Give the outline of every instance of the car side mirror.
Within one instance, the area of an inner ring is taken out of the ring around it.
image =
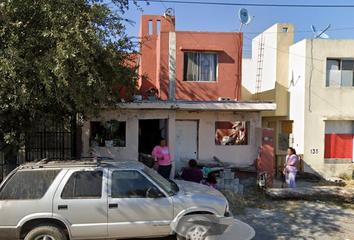
[[[162,194],[160,190],[154,187],[153,188],[149,188],[146,193],[146,197],[149,198],[161,198],[162,196]]]

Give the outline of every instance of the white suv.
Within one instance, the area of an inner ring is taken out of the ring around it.
[[[0,239],[51,240],[84,239],[110,239],[162,237],[177,233],[178,239],[206,239],[210,235],[216,235],[219,230],[223,231],[234,222],[234,218],[230,216],[227,199],[219,192],[209,187],[189,182],[166,180],[139,162],[131,160],[127,161],[117,161],[105,158],[86,158],[75,160],[65,160],[45,159],[41,161],[22,165],[9,174],[0,186]],[[195,222],[191,222],[191,217]]]

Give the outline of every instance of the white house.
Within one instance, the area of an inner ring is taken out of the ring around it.
[[[156,145],[161,137],[165,138],[170,149],[172,161],[178,172],[185,163],[180,162],[180,158],[191,158],[207,160],[212,160],[215,155],[222,161],[243,164],[253,164],[258,155],[258,150],[261,145],[261,137],[259,129],[261,128],[261,111],[274,111],[276,107],[275,103],[265,102],[206,102],[200,101],[196,102],[188,101],[144,101],[121,104],[120,109],[104,110],[100,119],[93,119],[84,123],[82,135],[82,156],[90,155],[111,157],[115,159],[138,159],[140,153],[151,153],[152,148]],[[222,135],[228,134],[232,127],[228,125],[240,122],[246,127],[247,141],[239,145],[220,145]],[[112,120],[117,121],[120,129],[116,131],[117,142],[115,146],[106,146],[104,142],[99,143],[102,133],[100,129],[106,122]]]

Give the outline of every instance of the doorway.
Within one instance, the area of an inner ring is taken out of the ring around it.
[[[152,151],[155,146],[158,145],[161,139],[162,138],[166,139],[166,119],[150,119],[146,120],[139,120],[139,144],[138,149],[139,153],[147,154],[151,154]]]
[[[198,121],[188,120],[177,120],[176,123],[176,136],[175,149],[176,169],[177,173],[181,171],[182,167],[187,167],[188,165],[188,159],[198,159]],[[181,161],[181,159],[185,159],[186,161]]]

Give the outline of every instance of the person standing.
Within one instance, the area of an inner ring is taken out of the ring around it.
[[[200,183],[203,178],[203,173],[201,170],[197,168],[197,162],[195,159],[191,159],[189,162],[189,168],[183,170],[183,172],[181,176],[181,178],[187,181],[198,183]]]
[[[296,175],[298,170],[297,167],[298,157],[297,157],[295,149],[291,147],[289,147],[287,151],[287,155],[286,159],[285,168],[284,170],[286,175],[286,181],[288,185],[289,188],[295,188],[296,186]]]
[[[165,178],[169,178],[170,176],[172,165],[169,148],[166,145],[166,141],[163,139],[160,140],[160,145],[155,146],[155,147],[153,150],[151,155],[157,158],[158,165],[159,165],[158,169],[158,173]]]

